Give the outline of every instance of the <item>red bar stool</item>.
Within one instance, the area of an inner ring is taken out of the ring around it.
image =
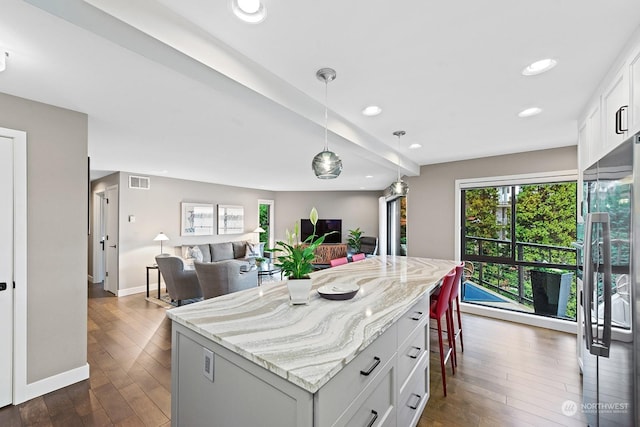
[[[342,258],[338,258],[330,260],[330,266],[333,267],[340,265],[347,264],[348,262],[348,258],[346,257],[340,257]]]
[[[464,266],[464,263],[461,264],[455,267],[455,275],[449,299],[449,307],[447,313],[449,318],[447,328],[450,329],[453,335],[452,339],[453,343],[453,357],[454,365],[457,366],[457,357],[456,353],[457,349],[456,340],[460,337],[461,352],[463,352],[463,346],[462,327],[460,311],[459,292],[461,284],[461,278]],[[456,332],[454,321],[454,302],[457,304],[456,310],[457,316],[458,329]]]
[[[455,376],[455,367],[453,358],[454,352],[448,313],[449,305],[449,300],[456,273],[452,271],[443,278],[439,293],[436,299],[432,301],[430,309],[430,318],[436,319],[438,335],[440,359],[444,396],[447,396],[446,387],[446,363],[448,359],[451,359],[452,372]],[[443,341],[443,330],[441,320],[444,315],[447,326],[447,331],[448,348],[445,355]]]

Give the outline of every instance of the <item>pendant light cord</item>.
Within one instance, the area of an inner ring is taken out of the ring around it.
[[[400,182],[400,167],[399,163],[400,163],[398,160],[397,173],[397,182]],[[399,132],[397,136],[398,138],[398,152],[400,152],[400,141],[401,135]]]
[[[328,151],[328,108],[327,104],[328,96],[328,81],[326,76],[324,77],[325,83],[325,137],[324,135],[325,142],[324,147],[324,151]]]

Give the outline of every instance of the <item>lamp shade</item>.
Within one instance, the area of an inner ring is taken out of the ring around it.
[[[161,232],[152,240],[157,241],[166,241],[171,240],[162,232]]]
[[[253,233],[263,233],[267,231],[265,230],[260,226],[256,227],[253,231]]]

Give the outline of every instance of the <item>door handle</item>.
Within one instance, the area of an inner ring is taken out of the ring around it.
[[[100,241],[101,248],[104,252],[105,246],[105,241],[103,240]]]
[[[7,284],[6,282],[2,282],[1,284],[0,282],[0,291],[5,291],[7,288]]]
[[[114,248],[118,247],[115,245],[110,245],[109,247]]]
[[[591,354],[609,358],[609,353],[611,338],[611,264],[610,237],[610,218],[607,212],[596,212],[587,214],[587,226],[585,230],[584,275],[585,280],[583,281],[584,289],[583,295],[584,301],[584,315],[586,342],[586,346]],[[599,253],[596,262],[599,266],[601,257],[604,268],[603,274],[604,324],[602,340],[599,339],[598,319],[596,320],[595,331],[596,335],[595,340],[593,335],[594,327],[591,316],[592,304],[596,313],[598,312],[597,299],[593,300],[594,292],[594,277],[592,253],[592,232],[593,224],[602,224],[603,244],[602,257]]]
[[[628,130],[628,128],[623,128],[623,112],[625,112],[628,107],[628,106],[624,105],[626,106],[622,106],[616,111],[615,116],[615,130],[616,134],[622,134]]]

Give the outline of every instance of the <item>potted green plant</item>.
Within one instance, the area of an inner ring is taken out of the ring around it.
[[[358,226],[358,228],[350,230],[349,231],[347,242],[348,246],[353,249],[353,253],[359,253],[361,248],[361,237],[363,233]]]
[[[274,248],[265,249],[266,252],[271,252],[276,253],[276,261],[274,265],[281,269],[282,273],[287,279],[287,284],[292,304],[304,304],[308,303],[309,295],[311,288],[311,280],[308,275],[313,271],[313,261],[315,257],[315,251],[324,241],[326,236],[332,233],[327,233],[319,237],[316,236],[316,224],[318,220],[318,212],[314,206],[309,214],[309,218],[314,228],[313,234],[308,237],[301,243],[299,240],[299,225],[295,224],[293,232],[286,230],[287,242],[281,241],[277,241]]]

